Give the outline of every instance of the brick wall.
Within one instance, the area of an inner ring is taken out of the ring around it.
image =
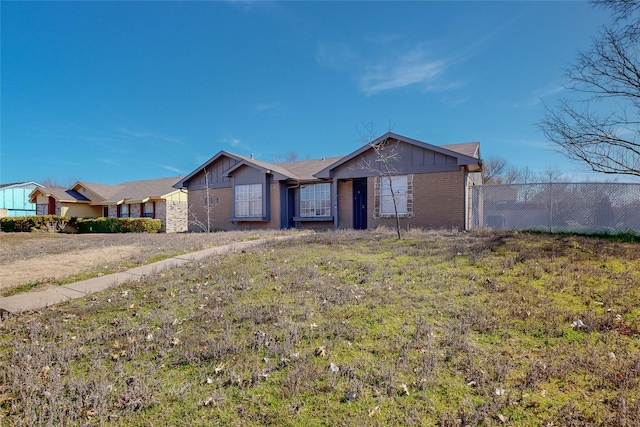
[[[228,222],[233,213],[233,205],[234,201],[232,188],[209,189],[211,213],[210,214],[212,219],[211,228],[215,230],[263,229],[280,229],[280,187],[279,183],[270,184],[270,197],[271,203],[270,221],[266,222],[258,221],[243,221],[235,223]],[[203,231],[203,229],[194,222],[194,214],[201,222],[206,223],[206,198],[207,190],[189,190],[188,196],[189,200],[188,204],[189,208],[189,223],[188,227],[189,231]]]
[[[173,201],[168,200],[164,202],[155,201],[155,218],[160,220],[162,225],[160,232],[183,232],[188,231],[187,219],[188,213],[188,206],[187,202]],[[130,218],[141,218],[141,207],[140,203],[133,203],[129,205],[130,207]],[[117,217],[117,205],[108,205],[108,217],[114,218]]]
[[[464,229],[465,205],[465,177],[463,171],[453,171],[451,172],[442,172],[413,175],[413,212],[410,218],[401,218],[401,227],[415,227],[434,228],[451,227]],[[395,227],[395,218],[375,218],[373,214],[375,210],[375,181],[378,177],[368,178],[368,224],[369,228],[381,226]]]
[[[338,185],[338,195],[339,193],[338,208],[339,221],[338,228],[344,229],[353,228],[353,185],[352,181],[340,182],[339,180]]]
[[[134,218],[140,218],[141,216],[141,214],[140,203],[131,203],[133,204],[129,204],[130,209],[130,213],[129,217]]]
[[[455,171],[451,172],[444,172],[414,175],[414,226],[439,228],[446,227],[464,228],[465,186],[465,177],[463,171]]]
[[[412,183],[411,212],[409,218],[401,218],[402,227],[448,228],[453,227],[463,229],[465,214],[465,176],[463,171],[454,171],[422,174],[414,174]],[[280,185],[275,183],[270,186],[271,208],[271,217],[269,222],[246,222],[230,223],[228,219],[232,216],[233,198],[232,188],[212,189],[208,191],[212,199],[211,208],[212,228],[220,230],[247,229],[280,229]],[[339,228],[353,228],[353,186],[352,181],[338,182],[339,198],[338,202]],[[395,217],[382,218],[374,216],[376,205],[376,188],[375,181],[380,177],[370,177],[367,181],[367,190],[368,228],[380,226],[395,227]],[[206,220],[206,190],[189,190],[189,229],[194,232],[203,230],[192,222],[194,213],[200,220]],[[295,226],[301,228],[333,228],[333,222],[315,223],[300,223]]]
[[[163,203],[156,202],[156,217],[160,219],[158,214],[160,210],[166,210],[166,215],[163,224],[164,231],[168,233],[175,232],[184,232],[188,230],[188,202],[167,200]]]
[[[270,222],[263,228],[270,228],[279,229],[281,224],[280,223],[281,206],[280,203],[280,183],[272,183],[270,186]]]
[[[231,230],[235,228],[228,220],[232,213],[232,209],[233,201],[231,188],[219,188],[215,189],[209,189],[208,194],[210,198],[210,208],[211,228],[214,230]],[[204,231],[200,226],[195,223],[195,218],[205,224],[207,220],[207,203],[206,205],[207,194],[207,190],[189,190],[188,195],[188,230],[200,232]]]

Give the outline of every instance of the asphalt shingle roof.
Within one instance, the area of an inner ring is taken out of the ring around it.
[[[177,190],[172,186],[182,179],[182,177],[171,177],[169,178],[163,178],[147,180],[132,181],[119,184],[114,186],[108,197],[105,197],[104,203],[115,203],[124,200],[142,200],[148,198],[159,198]],[[101,195],[102,193],[97,193]]]
[[[342,158],[342,155],[337,157],[334,157],[318,159],[306,160],[282,163],[278,163],[277,166],[285,169],[294,175],[300,180],[314,180],[318,179],[313,175],[316,173]]]
[[[439,147],[465,155],[470,157],[479,158],[479,142],[471,142],[469,143],[462,143],[456,144],[442,145]]]
[[[45,188],[37,188],[41,193],[45,195],[51,195],[56,199],[62,201],[91,201],[80,193],[74,190],[68,190],[63,188],[53,187],[47,187]]]

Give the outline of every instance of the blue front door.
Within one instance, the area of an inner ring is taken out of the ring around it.
[[[353,179],[353,229],[367,229],[367,179],[364,178]]]

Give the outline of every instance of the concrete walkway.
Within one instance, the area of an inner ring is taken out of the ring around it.
[[[182,255],[135,268],[124,272],[107,275],[60,286],[42,291],[27,292],[7,297],[0,297],[0,312],[17,313],[30,310],[35,310],[77,298],[83,297],[96,292],[100,292],[123,283],[141,280],[144,276],[149,276],[168,269],[178,267],[213,256],[242,250],[264,244],[268,242],[287,240],[301,237],[309,234],[298,234],[289,236],[282,236],[264,239],[238,242]]]

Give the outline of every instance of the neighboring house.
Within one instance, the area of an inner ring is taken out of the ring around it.
[[[35,215],[36,213],[36,208],[35,204],[30,202],[29,196],[32,191],[37,188],[42,188],[43,186],[33,181],[25,182],[4,184],[0,184],[0,217],[11,217]]]
[[[213,222],[213,228],[225,230],[251,228],[348,228],[361,229],[395,225],[395,212],[388,182],[377,169],[380,165],[371,146],[367,144],[347,156],[273,164],[225,151],[221,151],[176,184],[176,188],[188,190],[190,218],[189,230],[198,231],[197,223],[203,223],[208,216]],[[403,227],[449,227],[464,229],[468,228],[471,209],[468,186],[481,184],[482,162],[480,158],[479,143],[458,144],[446,146],[436,146],[388,132],[371,143],[397,152],[397,161],[393,165],[393,186]]]
[[[187,193],[172,186],[183,177],[174,177],[136,181],[132,181],[114,185],[81,182],[77,182],[70,189],[52,188],[39,188],[33,191],[30,196],[32,202],[37,204],[37,214],[52,214],[65,216],[86,218],[91,217],[146,217],[160,219],[162,224],[161,232],[180,232],[187,231]]]

